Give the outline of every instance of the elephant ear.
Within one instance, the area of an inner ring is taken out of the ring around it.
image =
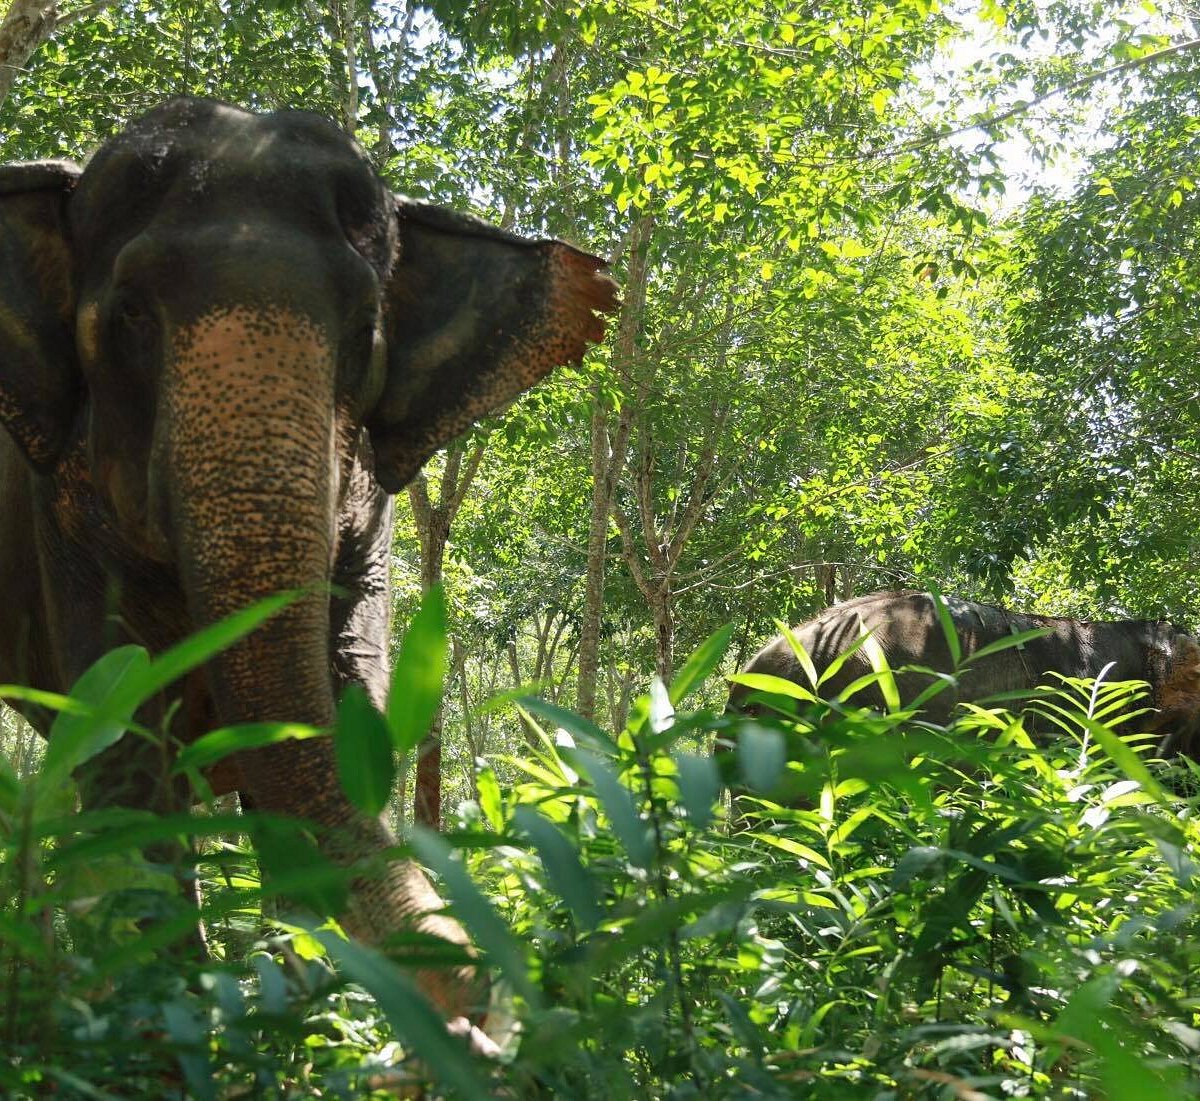
[[[603,315],[616,309],[616,285],[602,273],[606,262],[556,240],[528,241],[470,217],[396,196],[399,254],[387,293],[387,376],[381,399],[368,422],[374,447],[378,480],[389,493],[402,489],[431,455],[479,419],[532,386],[559,364],[579,361],[589,343],[603,339]]]
[[[70,161],[49,161],[0,165],[0,421],[38,469],[50,468],[64,447],[76,404],[78,384],[73,333],[74,298],[72,265],[67,230],[67,203],[82,170]]]

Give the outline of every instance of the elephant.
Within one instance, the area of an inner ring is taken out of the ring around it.
[[[282,589],[306,594],[156,701],[153,722],[167,722],[172,743],[186,744],[213,727],[281,720],[331,727],[339,693],[357,683],[382,707],[388,684],[391,500],[436,450],[604,337],[604,316],[616,309],[616,288],[602,260],[557,240],[526,240],[482,221],[392,193],[346,133],[316,114],[298,111],[257,114],[214,100],[175,97],[126,125],[81,166],[61,159],[0,166],[0,423],[0,593],[0,679],[63,693],[112,646],[135,642],[158,654],[195,631]],[[370,944],[412,930],[466,945],[465,935],[416,864],[383,856],[395,839],[384,821],[357,811],[341,790],[329,736],[240,750],[230,780],[260,810],[314,823],[329,858],[356,871],[341,925]],[[80,771],[84,807],[118,805],[167,811],[190,803],[159,748],[127,735]],[[418,970],[417,981],[447,1017],[475,1010],[481,979],[465,966],[456,971]],[[47,716],[33,709],[28,717],[45,733]]]
[[[957,687],[944,690],[923,703],[922,718],[945,725],[959,702],[977,702],[999,693],[1034,689],[1054,673],[1074,678],[1095,678],[1112,662],[1105,678],[1109,681],[1143,680],[1149,683],[1155,709],[1152,726],[1160,734],[1159,755],[1196,755],[1200,713],[1200,645],[1195,638],[1166,621],[1094,622],[1019,613],[950,596],[944,598],[965,661],[983,647],[1015,633],[1041,629],[1049,633],[987,656],[959,670]],[[931,594],[913,590],[875,592],[831,607],[793,630],[820,675],[868,630],[878,643],[890,667],[921,666],[939,673],[951,673],[955,664]],[[804,670],[786,637],[780,634],[758,651],[742,671],[771,675],[811,688]],[[819,688],[822,695],[829,699],[872,669],[868,655],[860,648]],[[901,704],[914,700],[935,678],[911,670],[895,674]],[[734,712],[752,709],[752,688],[735,683],[726,709]],[[855,701],[881,709],[884,701],[878,686],[872,685],[855,696]]]

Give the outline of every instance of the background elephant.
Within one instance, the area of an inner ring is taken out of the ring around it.
[[[1159,754],[1194,753],[1197,724],[1200,720],[1200,646],[1196,639],[1164,621],[1091,622],[1016,613],[947,596],[945,602],[959,639],[964,661],[988,644],[1015,633],[1044,628],[1050,633],[980,659],[959,671],[958,687],[944,690],[925,703],[922,716],[945,725],[958,702],[976,702],[999,693],[1055,683],[1051,672],[1075,678],[1094,678],[1110,663],[1107,681],[1144,680],[1151,685],[1153,705],[1160,710],[1152,725],[1163,734]],[[864,630],[871,630],[893,670],[908,665],[924,666],[938,672],[953,672],[954,662],[933,601],[928,593],[906,590],[874,593],[832,607],[793,630],[820,674],[857,641]],[[743,672],[772,675],[812,687],[785,636],[779,635],[762,648],[748,663]],[[872,669],[867,653],[859,649],[821,687],[821,695],[830,698]],[[906,672],[895,675],[902,705],[914,699],[934,679],[928,674]],[[731,687],[729,709],[744,709],[753,690],[743,685]],[[883,699],[876,685],[858,694],[854,700],[882,709]]]
[[[159,652],[188,633],[278,590],[310,587],[314,594],[293,605],[184,684],[170,733],[184,742],[217,725],[287,719],[328,726],[340,688],[356,681],[381,705],[387,682],[391,498],[438,447],[600,338],[616,292],[600,260],[556,241],[528,242],[473,219],[394,196],[352,141],[326,120],[298,111],[261,116],[211,101],[177,98],[130,124],[87,163],[45,162],[0,167],[0,418],[9,434],[0,434],[0,679],[64,692],[108,647],[132,641]],[[235,759],[239,785],[260,809],[306,818],[323,828],[326,851],[344,864],[371,856],[394,842],[384,822],[358,813],[339,789],[330,739],[320,738],[245,752]],[[357,882],[343,924],[369,941],[409,927],[463,941],[424,875],[410,863],[392,862],[381,877]],[[164,779],[162,754],[127,736],[80,777],[85,802],[170,809],[189,797]],[[451,1014],[467,1009],[472,976],[423,975],[430,994]]]

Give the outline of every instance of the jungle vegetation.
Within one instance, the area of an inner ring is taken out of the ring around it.
[[[515,1029],[497,1062],[467,1059],[393,962],[322,927],[338,885],[306,850],[255,851],[225,802],[196,812],[213,960],[184,962],[167,950],[180,925],[136,926],[113,899],[145,903],[170,887],[130,856],[147,838],[120,820],[80,838],[67,775],[88,739],[55,756],[7,710],[0,720],[0,1092],[9,1097],[346,1097],[408,1095],[613,1098],[1180,1098],[1200,1091],[1200,1008],[1194,763],[1157,764],[1137,719],[1112,721],[1134,688],[1068,683],[1042,702],[1059,736],[1034,741],[1017,700],[930,728],[899,707],[868,713],[851,697],[751,721],[722,715],[728,676],[769,636],[842,598],[892,586],[925,587],[1026,611],[1094,618],[1162,618],[1200,629],[1200,190],[1200,21],[1185,0],[822,0],[505,0],[497,2],[14,0],[0,23],[0,152],[4,161],[79,156],[168,94],[212,95],[258,109],[299,106],[339,120],[397,190],[457,207],[530,235],[559,235],[610,259],[623,302],[605,343],[436,457],[401,496],[394,545],[396,692],[426,708],[430,737],[379,743],[381,725],[343,713],[347,787],[366,803],[385,798],[481,948]],[[709,752],[715,735],[738,735],[737,775],[721,774]],[[750,789],[732,814],[728,785]],[[440,667],[442,692],[421,693]]]

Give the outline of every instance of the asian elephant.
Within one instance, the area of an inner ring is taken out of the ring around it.
[[[600,260],[556,240],[528,241],[462,215],[392,194],[350,138],[319,116],[289,110],[261,116],[215,101],[180,98],[159,106],[105,143],[83,168],[64,160],[0,166],[0,423],[0,679],[62,692],[110,646],[134,641],[158,653],[195,630],[282,589],[309,592],[160,702],[174,738],[184,743],[214,726],[280,720],[329,726],[341,688],[356,681],[381,705],[388,675],[390,499],[440,446],[603,337],[602,315],[615,309],[615,289]],[[368,863],[395,842],[384,822],[357,812],[339,788],[330,738],[315,738],[239,753],[234,783],[262,810],[303,818],[322,829],[325,851],[342,864]],[[422,871],[394,859],[379,877],[356,879],[342,924],[369,942],[411,928],[465,942]],[[84,802],[170,809],[190,797],[165,780],[161,751],[127,736],[80,776]],[[433,999],[451,1016],[468,1010],[475,979],[464,971],[418,976]]]
[[[1154,729],[1161,733],[1160,755],[1183,753],[1200,757],[1200,643],[1167,621],[1093,622],[1016,613],[994,606],[945,597],[964,660],[988,644],[1015,633],[1044,628],[1048,634],[986,656],[959,671],[957,689],[945,689],[924,704],[922,717],[945,725],[958,702],[975,702],[1002,692],[1031,689],[1052,681],[1051,672],[1075,678],[1095,678],[1110,663],[1107,681],[1143,680],[1151,685]],[[955,664],[930,594],[905,590],[878,592],[836,605],[793,630],[819,674],[857,642],[864,630],[871,632],[893,670],[912,664],[948,674]],[[765,645],[746,665],[743,672],[772,675],[809,687],[808,679],[787,640],[782,634]],[[868,655],[860,648],[819,689],[829,698],[872,669]],[[895,674],[902,705],[912,700],[933,680],[928,674],[905,672]],[[735,712],[750,706],[751,688],[734,684],[727,707]],[[854,700],[881,709],[884,701],[876,685],[856,695]]]

